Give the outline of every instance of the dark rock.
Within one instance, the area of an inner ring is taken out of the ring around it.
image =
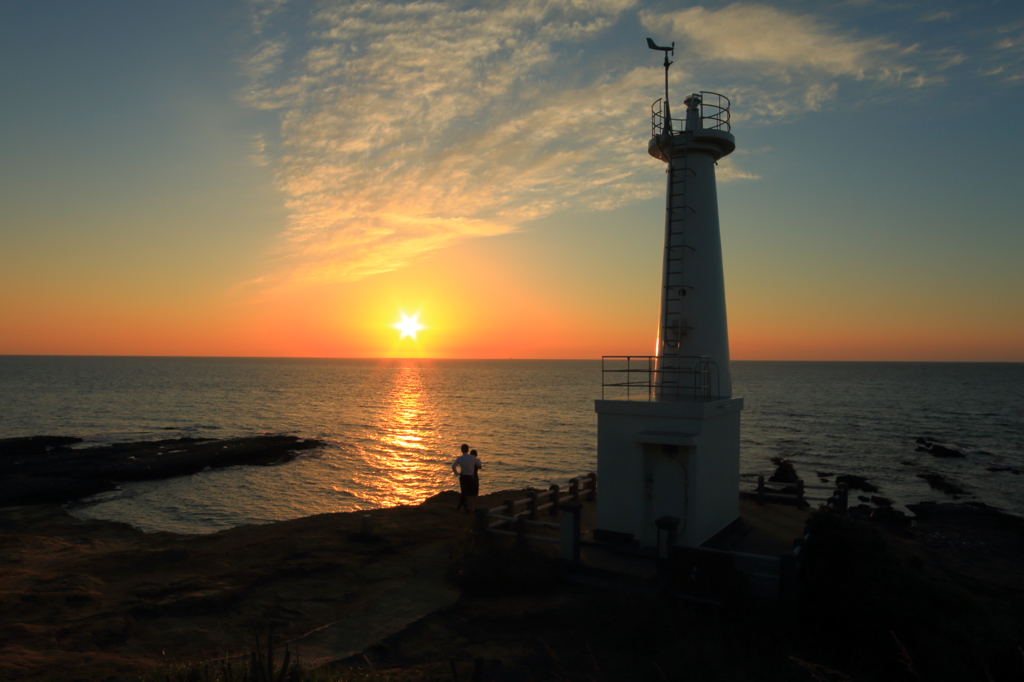
[[[991,472],[1007,472],[1011,473],[1015,475],[1019,475],[1023,472],[1020,468],[1014,467],[997,467],[993,466],[986,469]]]
[[[259,436],[224,440],[185,438],[108,445],[104,447],[72,449],[65,445],[80,440],[39,437],[28,439],[8,439],[0,443],[4,451],[4,477],[0,484],[0,506],[10,506],[44,503],[59,504],[115,488],[117,482],[161,479],[197,473],[209,467],[215,469],[241,465],[270,465],[293,460],[297,451],[319,447],[322,442],[289,436]]]
[[[820,477],[827,477],[832,476],[835,474],[832,472],[828,472],[818,471],[817,470],[816,475]]]
[[[933,442],[928,450],[929,453],[936,457],[945,458],[962,458],[966,455],[958,450],[941,445]]]
[[[931,472],[918,473],[917,476],[927,481],[932,488],[939,490],[945,494],[954,495],[959,495],[966,494],[966,491],[954,483],[948,480],[940,474]]]
[[[916,466],[917,462],[910,460],[902,460],[901,459],[900,464],[906,466]]]
[[[799,479],[794,467],[787,459],[781,458],[772,458],[771,461],[777,465],[776,471],[767,479],[772,482],[787,483],[796,483]]]
[[[881,507],[891,507],[893,503],[890,499],[880,496],[871,496],[871,502]]]
[[[29,476],[17,474],[10,476],[4,476],[0,481],[0,506],[18,506],[36,504],[61,504],[77,499],[116,489],[116,483],[88,476],[71,477],[67,476]]]
[[[910,504],[906,507],[915,514],[918,519],[933,521],[941,521],[948,523],[959,521],[968,522],[978,527],[991,528],[1011,531],[1024,537],[1024,519],[1006,513],[1002,510],[977,501],[973,501],[958,503],[939,503],[931,501],[914,504]],[[1021,546],[1019,540],[1016,545],[1018,551]]]
[[[82,442],[82,438],[57,436],[33,436],[24,437],[0,439],[0,457],[23,457],[46,454],[53,449],[68,450],[67,446]]]
[[[919,445],[915,448],[915,452],[920,452],[932,454],[934,456],[944,458],[962,458],[966,455],[959,450],[939,443],[933,439],[925,437],[919,437],[914,441]]]
[[[862,495],[858,495],[857,498],[860,501],[866,503],[870,501],[870,498],[866,496]]]
[[[890,506],[881,506],[871,512],[871,519],[877,521],[903,529],[909,529],[913,520],[901,511],[897,510]]]
[[[863,477],[854,475],[841,475],[836,477],[835,481],[837,484],[846,483],[850,489],[858,489],[868,493],[878,492],[879,488]]]

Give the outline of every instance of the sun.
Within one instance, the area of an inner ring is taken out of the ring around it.
[[[417,339],[417,332],[427,328],[418,322],[419,312],[410,317],[403,312],[401,312],[402,321],[391,326],[401,331],[400,340],[408,336],[415,340]]]

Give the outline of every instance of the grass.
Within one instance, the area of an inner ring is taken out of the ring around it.
[[[286,645],[275,662],[275,651],[283,648],[273,646],[273,626],[267,634],[266,644],[262,645],[257,635],[255,651],[246,656],[212,662],[188,663],[167,666],[151,671],[141,678],[139,682],[389,682],[389,678],[372,671],[326,669],[312,669],[302,666],[297,653],[293,654],[290,648]]]

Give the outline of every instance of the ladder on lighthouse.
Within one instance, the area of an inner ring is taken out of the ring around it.
[[[687,295],[693,292],[694,287],[686,282],[686,259],[696,253],[696,249],[687,242],[687,219],[696,212],[687,199],[688,179],[697,173],[688,165],[688,155],[684,153],[677,157],[675,151],[678,146],[686,144],[686,135],[681,130],[678,135],[673,129],[670,111],[665,105],[661,117],[661,132],[667,133],[667,147],[661,150],[667,160],[668,191],[664,261],[663,310],[660,338],[664,340],[660,350],[659,381],[661,396],[665,398],[696,397],[707,393],[707,371],[700,367],[684,368],[681,353],[681,340],[690,328],[683,316],[683,302]]]

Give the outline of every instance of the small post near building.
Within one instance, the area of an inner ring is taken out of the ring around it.
[[[705,542],[739,518],[738,484],[741,398],[732,397],[725,293],[715,174],[716,162],[736,149],[730,123],[730,101],[722,95],[704,91],[686,96],[682,118],[673,118],[669,103],[668,74],[674,47],[659,47],[648,38],[648,46],[665,54],[665,96],[652,105],[652,133],[647,153],[666,164],[667,181],[659,328],[655,356],[606,356],[603,360],[602,398],[594,403],[598,418],[598,471],[602,485],[597,507],[595,539],[661,547],[669,543],[694,547]]]

